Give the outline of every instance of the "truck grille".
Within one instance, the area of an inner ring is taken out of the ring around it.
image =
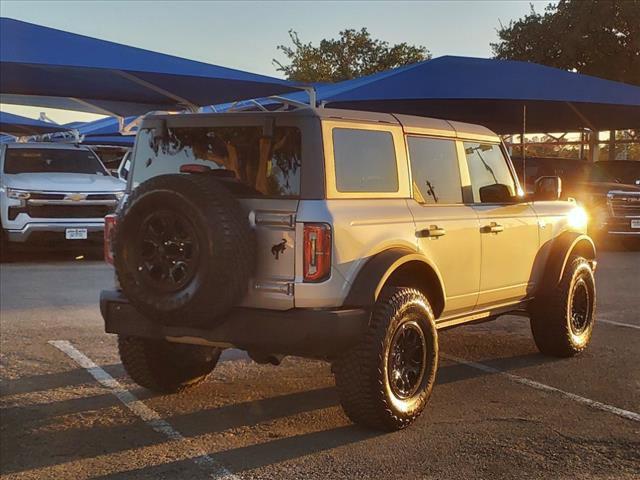
[[[615,217],[640,217],[640,192],[609,192],[608,199],[612,212]]]
[[[33,218],[102,218],[114,211],[116,207],[101,205],[36,205],[38,206],[30,205],[25,209],[28,215]]]
[[[73,195],[74,192],[65,193],[63,192],[33,192],[30,196],[31,201],[32,200],[58,201],[66,199],[68,195]],[[83,201],[110,201],[117,202],[118,198],[115,194],[107,193],[81,193],[85,197]]]

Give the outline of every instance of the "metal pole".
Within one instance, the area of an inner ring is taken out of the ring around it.
[[[615,160],[616,158],[615,154],[616,144],[616,131],[614,130],[610,130],[609,135],[610,133],[609,144],[608,160]]]
[[[525,194],[527,189],[526,178],[526,159],[525,144],[526,122],[526,104],[523,104],[523,117],[522,122],[521,145],[521,150],[523,170],[523,183]]]

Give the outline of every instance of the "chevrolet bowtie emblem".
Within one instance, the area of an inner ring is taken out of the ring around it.
[[[68,194],[65,196],[65,200],[78,201],[86,200],[87,196],[86,194],[76,193],[70,193],[72,194]]]

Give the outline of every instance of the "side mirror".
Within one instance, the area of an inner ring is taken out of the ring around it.
[[[479,189],[480,201],[483,203],[508,203],[513,201],[513,197],[510,190],[508,186],[503,184],[493,184],[482,187]]]
[[[562,181],[560,177],[556,176],[544,176],[539,178],[535,181],[534,200],[556,200],[560,199],[562,191]]]

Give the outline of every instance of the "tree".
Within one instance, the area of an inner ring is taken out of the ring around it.
[[[431,58],[429,51],[423,46],[413,46],[403,42],[390,46],[388,42],[372,38],[366,27],[360,30],[348,29],[339,32],[339,39],[323,39],[318,46],[303,42],[296,31],[290,29],[289,34],[293,46],[280,45],[276,48],[283,52],[290,62],[286,65],[275,59],[272,60],[278,71],[283,72],[289,80],[304,82],[336,82],[354,78],[425,60]]]
[[[530,61],[577,72],[634,84],[640,84],[640,0],[560,0],[557,5],[549,4],[543,14],[536,12],[532,5],[529,14],[498,29],[499,42],[490,44],[496,58]]]

